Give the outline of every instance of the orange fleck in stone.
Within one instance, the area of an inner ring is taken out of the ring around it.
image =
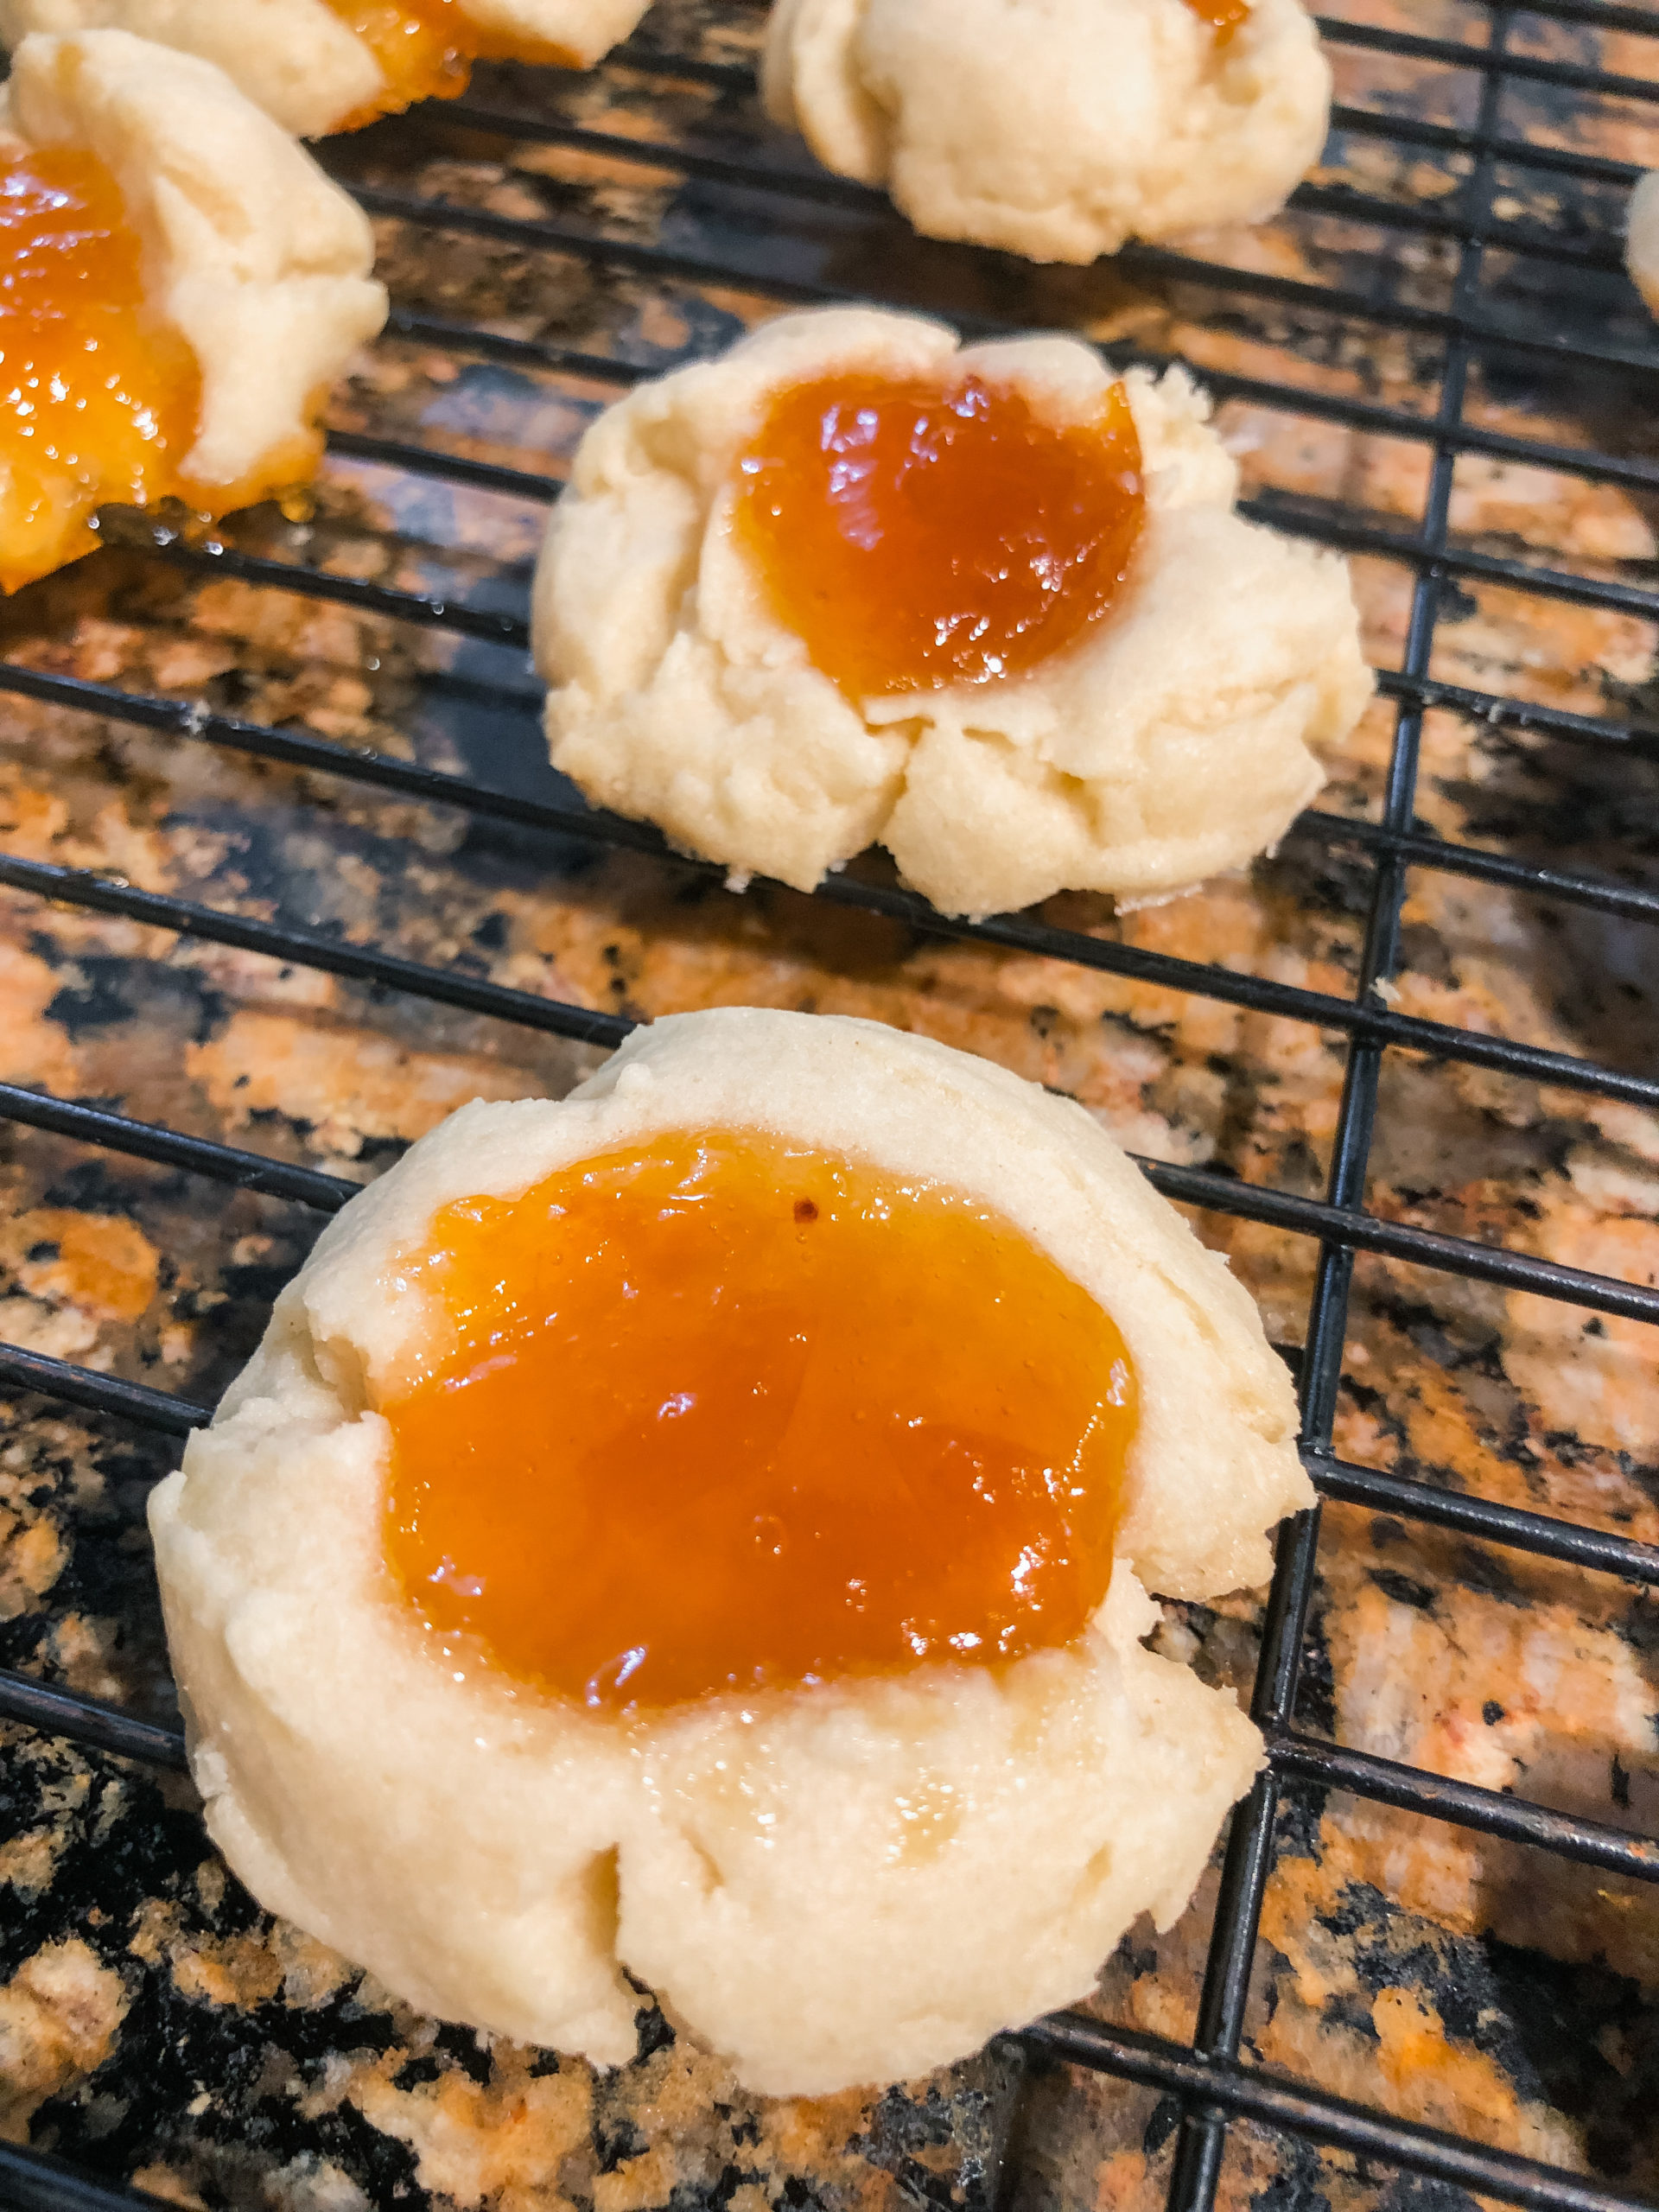
[[[158,1279],[159,1254],[136,1224],[118,1216],[90,1214],[69,1209],[42,1208],[20,1216],[13,1233],[23,1250],[19,1272],[25,1287],[36,1296],[66,1302],[99,1318],[131,1322],[143,1315],[154,1298]]]
[[[815,664],[853,699],[1018,675],[1075,641],[1109,610],[1126,577],[1145,513],[1138,436],[1123,386],[1111,385],[1090,423],[1058,428],[1043,420],[1025,394],[967,375],[949,385],[842,374],[780,391],[741,463],[734,528],[760,572],[778,620],[802,638]]]
[[[556,1173],[517,1199],[472,1198],[446,1207],[403,1278],[429,1291],[446,1321],[416,1376],[381,1404],[393,1437],[384,1538],[395,1582],[460,1671],[470,1649],[511,1675],[601,1707],[659,1707],[705,1694],[945,1662],[985,1664],[1076,1639],[1107,1592],[1125,1459],[1137,1422],[1134,1377],[1122,1337],[1103,1310],[1007,1220],[950,1190],[751,1133],[710,1131],[670,1135]]]

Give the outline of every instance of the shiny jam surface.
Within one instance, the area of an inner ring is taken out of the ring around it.
[[[844,374],[782,390],[741,463],[734,528],[761,575],[778,620],[804,639],[813,663],[853,699],[1017,675],[1073,642],[1109,609],[1126,576],[1145,512],[1138,439],[1123,387],[1110,386],[1093,422],[1059,429],[1045,423],[1019,390],[993,388],[971,374],[947,385]]]
[[[400,108],[427,98],[454,98],[466,90],[478,44],[474,28],[455,0],[326,0],[332,11],[371,48],[387,80],[387,92],[372,107],[346,119],[340,127],[348,129],[393,107]]]
[[[387,80],[387,92],[370,107],[344,119],[338,128],[352,130],[379,115],[428,98],[454,98],[466,90],[474,60],[494,58],[574,66],[578,57],[554,43],[506,38],[492,34],[472,20],[458,0],[326,0],[326,3],[372,51]]]
[[[1076,1638],[1107,1592],[1124,1462],[1137,1422],[1134,1375],[1121,1335],[1103,1311],[1007,1221],[955,1192],[750,1132],[673,1133],[554,1174],[518,1199],[473,1198],[448,1205],[399,1280],[435,1295],[452,1327],[414,1379],[380,1402],[393,1438],[384,1536],[391,1574],[458,1675],[480,1664],[598,1707],[662,1707],[714,1692],[790,1685],[944,1661],[991,1662]]]
[[[182,338],[144,309],[138,238],[126,225],[121,195],[111,173],[89,155],[73,150],[11,149],[0,170],[0,585],[9,591],[97,545],[89,518],[103,502],[144,505],[182,491],[178,466],[194,442],[200,394],[196,359]]]
[[[1250,11],[1251,0],[1186,0],[1186,4],[1216,33],[1217,45],[1224,45]]]

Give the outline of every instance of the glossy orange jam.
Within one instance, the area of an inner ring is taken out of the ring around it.
[[[386,79],[386,91],[374,104],[342,121],[339,129],[355,129],[378,116],[429,98],[454,98],[466,90],[475,59],[500,58],[573,66],[578,57],[552,43],[505,39],[490,34],[470,18],[458,0],[326,0],[326,3],[372,51]]]
[[[1251,0],[1186,0],[1186,3],[1216,33],[1217,45],[1224,45],[1250,11]]]
[[[197,435],[200,391],[197,359],[183,337],[145,303],[141,249],[111,172],[89,154],[70,149],[24,149],[13,146],[0,161],[0,589],[10,591],[96,549],[99,540],[92,519],[101,505],[148,505],[175,499],[207,520],[299,482],[313,472],[321,440],[308,436],[271,449],[255,471],[235,485],[203,486],[183,473]]]
[[[435,1295],[449,1326],[415,1379],[381,1403],[393,1438],[384,1537],[391,1573],[458,1676],[480,1662],[597,1707],[660,1707],[716,1691],[791,1685],[934,1661],[994,1662],[1077,1637],[1107,1591],[1124,1461],[1137,1421],[1133,1373],[1121,1335],[1103,1311],[1004,1218],[949,1190],[755,1134],[719,1130],[667,1135],[554,1174],[518,1199],[468,1198],[439,1213],[426,1252],[398,1277]]]
[[[781,391],[741,463],[734,529],[762,576],[777,619],[803,639],[814,664],[853,699],[1018,675],[1075,641],[1109,611],[1126,576],[1145,512],[1138,437],[1123,387],[1112,385],[1091,423],[1059,429],[1044,422],[1021,391],[992,387],[971,374],[946,385],[843,374]]]
[[[429,98],[454,98],[466,90],[477,47],[474,28],[455,0],[326,0],[332,11],[369,47],[386,78],[386,92],[372,106],[346,119],[340,127],[349,129],[372,119],[376,115]]]
[[[200,378],[194,354],[182,339],[144,308],[138,238],[126,226],[121,197],[111,174],[89,155],[68,149],[12,149],[0,171],[0,586],[9,591],[96,547],[89,518],[105,502],[146,504],[180,491],[179,465],[195,440]]]

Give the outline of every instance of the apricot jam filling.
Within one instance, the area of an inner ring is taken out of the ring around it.
[[[734,527],[761,578],[776,618],[804,640],[812,662],[852,699],[993,679],[1025,671],[1072,642],[1108,612],[1123,583],[1145,512],[1138,436],[1123,387],[1110,386],[1090,422],[1061,428],[1045,423],[1018,389],[993,387],[971,373],[946,385],[841,374],[779,391],[758,435],[741,458]]]
[[[472,26],[454,0],[326,0],[330,9],[372,51],[386,79],[386,92],[370,107],[347,118],[339,127],[349,129],[372,119],[375,115],[429,98],[454,98],[466,90],[476,48]]]
[[[142,250],[112,173],[91,154],[74,149],[26,149],[12,142],[0,156],[0,588],[8,592],[98,548],[94,513],[102,505],[150,505],[176,499],[202,519],[212,519],[295,485],[312,474],[321,440],[308,434],[275,446],[238,483],[204,485],[184,472],[198,432],[201,382],[195,354],[183,336],[145,302]]]
[[[1250,13],[1251,0],[1186,0],[1186,4],[1216,33],[1216,41],[1218,46],[1226,44],[1239,25]]]
[[[553,43],[495,37],[471,19],[456,0],[325,0],[331,10],[371,48],[386,79],[386,92],[375,102],[335,127],[348,130],[365,124],[377,116],[428,98],[454,98],[466,91],[474,60],[500,58],[573,66],[577,57]]]
[[[103,502],[147,504],[181,491],[181,462],[194,442],[200,390],[196,359],[181,336],[145,309],[139,239],[127,225],[121,195],[111,171],[87,153],[65,149],[25,149],[12,143],[0,165],[0,587],[10,590],[97,546],[89,519]]]
[[[399,1281],[431,1294],[448,1325],[414,1377],[380,1403],[392,1435],[383,1541],[394,1581],[457,1674],[479,1662],[598,1708],[659,1707],[715,1692],[795,1685],[936,1662],[990,1663],[1077,1638],[1107,1592],[1126,1457],[1137,1424],[1135,1377],[1122,1337],[1105,1313],[1006,1219],[950,1189],[751,1132],[710,1130],[668,1135],[552,1174],[518,1199],[469,1198],[447,1206]]]

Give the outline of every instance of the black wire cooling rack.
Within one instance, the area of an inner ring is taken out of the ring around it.
[[[1639,720],[1577,714],[1433,679],[1436,624],[1465,579],[1659,620],[1659,590],[1459,545],[1449,524],[1458,461],[1481,454],[1635,493],[1659,493],[1659,463],[1519,435],[1465,419],[1471,370],[1504,357],[1659,379],[1659,346],[1550,311],[1581,274],[1618,266],[1613,228],[1508,214],[1501,181],[1517,171],[1598,192],[1613,213],[1638,171],[1605,156],[1550,144],[1506,121],[1516,96],[1578,94],[1642,116],[1659,85],[1539,49],[1541,31],[1659,39],[1659,11],[1573,0],[1521,9],[1471,0],[1467,43],[1325,18],[1326,43],[1468,73],[1478,93],[1467,124],[1338,105],[1337,131],[1463,163],[1458,193],[1427,201],[1309,183],[1292,207],[1435,241],[1453,257],[1443,302],[1411,301],[1396,284],[1331,284],[1135,245],[1118,258],[1128,276],[1204,288],[1216,300],[1274,302],[1439,344],[1439,404],[1425,413],[1322,390],[1201,369],[1214,395],[1423,446],[1430,462],[1420,527],[1399,531],[1348,512],[1272,512],[1277,524],[1413,572],[1402,663],[1378,677],[1396,715],[1380,820],[1309,813],[1294,835],[1358,854],[1370,876],[1363,962],[1351,999],[1109,941],[1022,916],[950,923],[900,889],[836,875],[814,894],[936,934],[1082,965],[1343,1034],[1348,1054],[1326,1197],[1317,1200],[1189,1166],[1141,1163],[1168,1198],[1316,1239],[1319,1255],[1301,1371],[1304,1459],[1321,1496],[1656,1587],[1659,1548],[1341,1460],[1332,1447],[1355,1254],[1366,1251],[1608,1314],[1659,1323],[1659,1290],[1372,1215],[1363,1205],[1382,1058],[1393,1049],[1659,1108],[1659,1078],[1394,1010],[1389,995],[1411,871],[1443,870],[1637,924],[1659,921],[1659,893],[1423,835],[1414,806],[1424,715],[1434,707],[1613,755],[1659,754],[1659,730]],[[1190,2046],[1071,2012],[1024,2030],[1026,2046],[1173,2098],[1182,2116],[1169,2199],[1173,2212],[1211,2212],[1229,2126],[1237,2117],[1540,2212],[1611,2212],[1641,2202],[1563,2170],[1382,2113],[1240,2061],[1246,1999],[1283,1786],[1327,1787],[1644,1881],[1659,1880],[1659,1840],[1317,1738],[1293,1725],[1319,1524],[1316,1510],[1281,1531],[1251,1707],[1269,1762],[1231,1822],[1197,2024]],[[23,893],[605,1047],[621,1041],[632,1022],[283,922],[251,919],[88,873],[0,854],[0,882]],[[661,853],[651,830],[570,805],[531,800],[413,762],[19,664],[0,664],[0,690],[563,839]],[[753,223],[732,258],[357,184],[370,213],[674,283],[732,284],[788,304],[855,296]],[[867,210],[880,199],[770,143],[734,153],[492,107],[475,96],[442,112],[441,126],[561,146],[770,198],[787,247],[790,207]],[[0,1084],[0,1117],[326,1213],[346,1202],[357,1184],[33,1090]],[[528,644],[520,617],[156,533],[158,558],[512,649]],[[0,1716],[89,1747],[175,1769],[185,1764],[178,1733],[65,1688],[15,1674],[0,1676]],[[11,1388],[184,1436],[211,1408],[16,1347],[0,1347],[0,1379]],[[619,386],[648,372],[612,356],[539,345],[398,308],[391,328],[424,343]],[[526,499],[556,499],[556,481],[417,444],[340,433],[330,444],[342,456]],[[152,2202],[38,2153],[0,2145],[0,2199],[46,2212]],[[643,77],[752,90],[747,70],[639,41],[616,58]],[[855,296],[914,303],[877,283]]]

